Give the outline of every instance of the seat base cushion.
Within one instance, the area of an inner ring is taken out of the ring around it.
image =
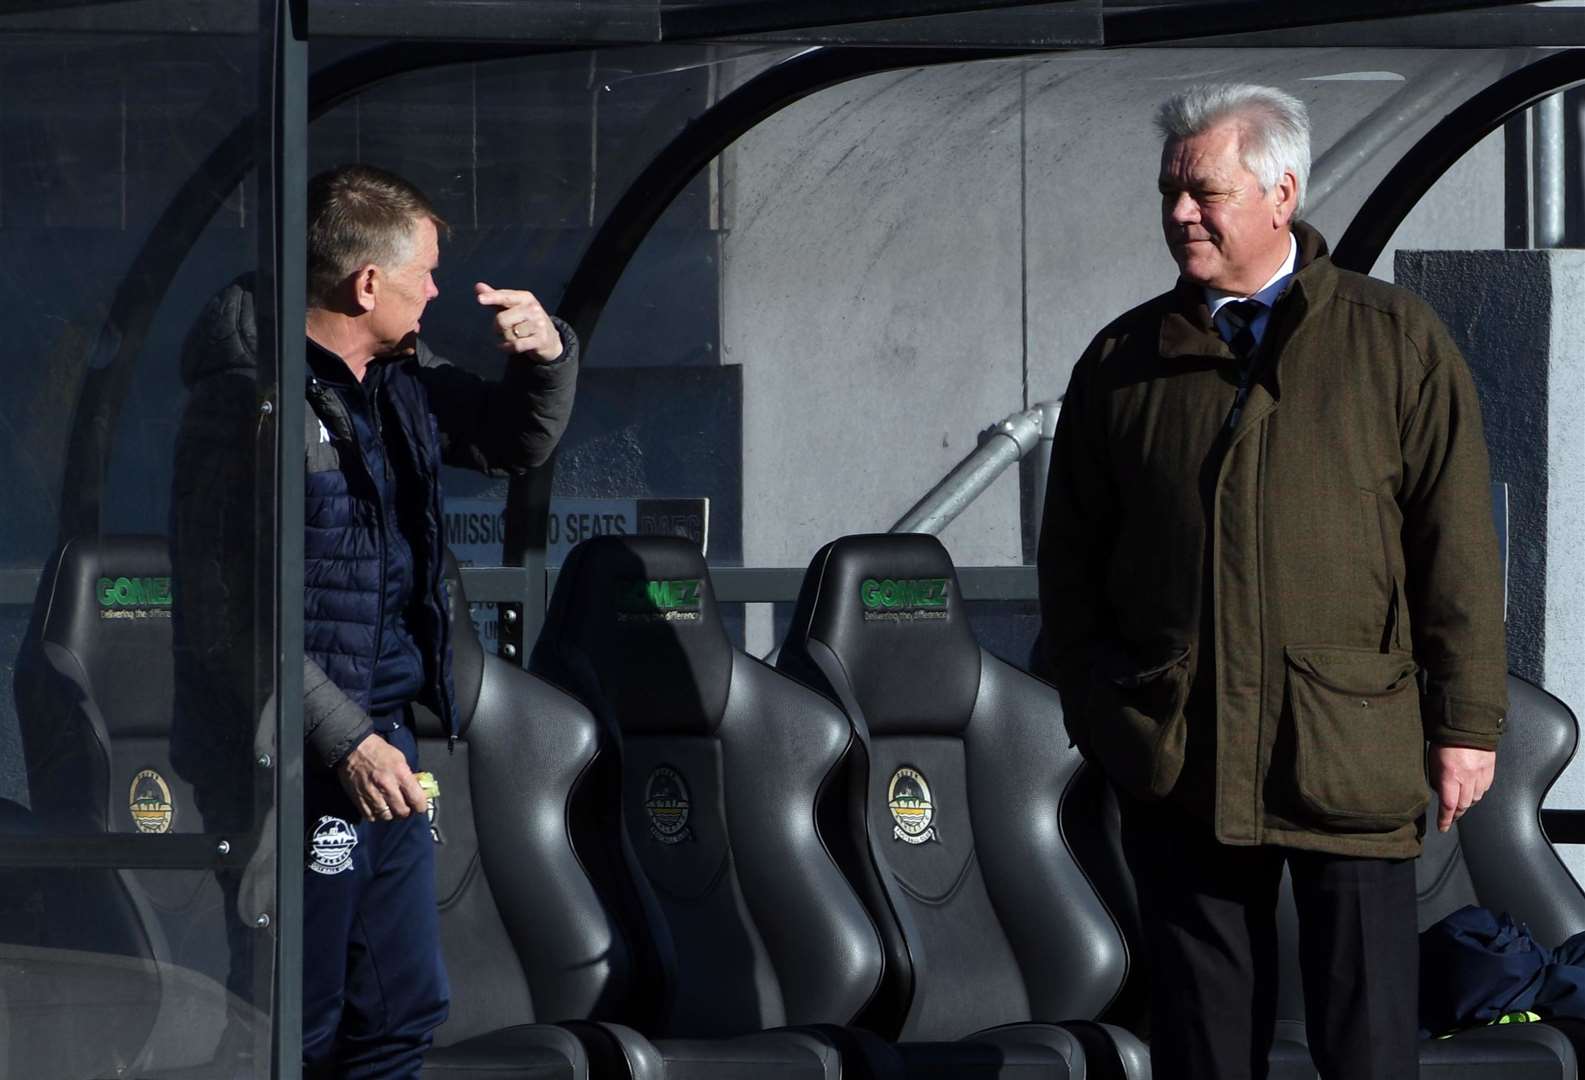
[[[1490,1027],[1463,1032],[1448,1039],[1431,1039],[1420,1043],[1421,1080],[1575,1080],[1578,1074],[1577,1056],[1569,1037],[1548,1022]]]
[[[774,1030],[734,1038],[718,1039],[658,1039],[654,1045],[664,1060],[666,1080],[736,1080],[748,1076],[770,1080],[841,1080],[843,1074],[840,1053],[826,1041],[811,1033],[793,1030]]]
[[[1577,1056],[1568,1036],[1551,1023],[1535,1023],[1484,1028],[1463,1032],[1451,1038],[1421,1041],[1419,1080],[1577,1080]],[[1317,1071],[1306,1044],[1297,1040],[1278,1038],[1271,1055],[1270,1080],[1314,1080]]]
[[[971,1038],[967,1040],[947,1043],[902,1043],[897,1046],[909,1080],[1036,1080],[1078,1080],[1083,1074],[1070,1072],[1069,1063],[1061,1053],[1047,1046],[1010,1040],[981,1041]]]
[[[515,1080],[585,1080],[589,1075],[588,1060],[578,1038],[570,1032],[552,1025],[535,1024],[518,1026],[487,1033],[448,1046],[433,1048],[428,1054],[421,1074],[424,1080],[457,1080],[486,1076]]]

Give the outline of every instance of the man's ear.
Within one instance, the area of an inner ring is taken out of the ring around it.
[[[354,300],[359,309],[367,313],[374,311],[383,283],[383,277],[377,265],[370,263],[359,268],[352,277]]]
[[[1297,206],[1298,182],[1294,173],[1285,170],[1275,186],[1276,197],[1273,208],[1273,226],[1279,230],[1288,226],[1293,220]]]

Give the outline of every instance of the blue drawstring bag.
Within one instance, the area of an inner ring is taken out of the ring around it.
[[[1545,976],[1563,974],[1548,971],[1553,954],[1533,938],[1525,926],[1514,921],[1511,916],[1475,906],[1465,906],[1420,934],[1420,1020],[1422,1037],[1488,1024],[1507,1013],[1528,1011],[1535,1007]],[[1567,1005],[1572,1012],[1585,1005],[1585,978],[1566,978],[1547,999],[1550,1006]],[[1552,1007],[1534,1009],[1544,1015],[1562,1015],[1562,1010]],[[1585,967],[1568,973],[1585,976]],[[1585,958],[1585,943],[1580,944],[1581,958]]]

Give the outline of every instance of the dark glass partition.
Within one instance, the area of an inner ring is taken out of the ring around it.
[[[226,138],[267,141],[270,125],[248,126],[273,79],[272,3],[189,4],[180,18],[139,5],[71,2],[0,15],[0,287],[7,333],[6,393],[0,399],[0,655],[0,996],[7,1014],[0,1073],[43,1080],[158,1075],[271,1076],[273,992],[277,940],[275,843],[276,427],[276,305],[268,292],[244,313],[203,315],[203,300],[242,274],[272,282],[275,169],[204,185],[203,163]],[[217,206],[196,244],[168,227],[183,200]]]

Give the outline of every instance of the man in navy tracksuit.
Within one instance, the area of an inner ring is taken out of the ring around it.
[[[408,709],[416,701],[431,707],[456,733],[446,602],[441,580],[443,545],[440,463],[506,471],[543,463],[566,424],[576,368],[573,337],[526,292],[475,286],[479,304],[495,309],[493,333],[510,357],[504,382],[492,385],[435,359],[417,338],[420,314],[437,292],[433,277],[443,223],[419,191],[398,178],[367,167],[347,167],[316,177],[309,188],[308,403],[305,571],[305,717],[310,763],[305,780],[304,1062],[309,1072],[346,1077],[415,1077],[433,1031],[446,1018],[448,988],[439,953],[433,850]]]
[[[566,427],[577,369],[576,338],[529,293],[476,284],[477,303],[490,310],[492,335],[508,357],[503,380],[493,383],[438,359],[418,337],[420,315],[437,292],[433,277],[444,223],[421,193],[397,176],[366,166],[345,166],[316,176],[308,189],[307,404],[305,432],[305,769],[303,1057],[306,1077],[415,1078],[435,1029],[447,1016],[449,991],[439,949],[433,850],[410,718],[411,705],[424,704],[456,733],[448,616],[443,581],[441,463],[505,475],[544,463]],[[252,725],[213,723],[216,708],[246,715],[248,672],[230,670],[250,654],[251,616],[242,611],[252,590],[251,420],[257,340],[251,291],[243,280],[213,299],[188,342],[182,365],[192,394],[179,440],[172,551],[183,596],[179,655],[185,670],[173,750],[209,824],[244,818],[246,807],[228,805],[251,762]],[[232,990],[247,993],[251,943],[234,919]],[[233,907],[240,879],[221,875]]]

